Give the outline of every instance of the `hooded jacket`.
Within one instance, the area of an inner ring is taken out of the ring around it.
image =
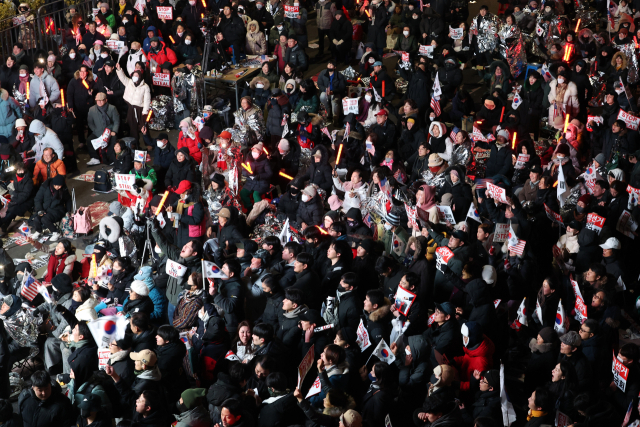
[[[429,347],[427,342],[422,335],[409,336],[407,341],[411,351],[412,361],[410,365],[405,366],[405,351],[400,351],[394,362],[399,370],[399,383],[401,388],[408,394],[414,393],[421,394],[428,380],[428,372],[430,368],[429,357]]]
[[[165,177],[165,184],[168,188],[170,186],[176,188],[179,186],[180,182],[184,180],[194,182],[195,178],[195,174],[192,166],[193,162],[187,148],[184,148],[180,150],[177,150],[185,156],[184,162],[179,162],[177,158],[177,153],[174,155]]]
[[[312,161],[306,173],[300,179],[305,180],[309,180],[310,184],[314,184],[326,191],[328,193],[330,193],[333,183],[331,166],[329,164],[329,155],[328,151],[325,147],[320,145],[315,148],[312,152],[312,155],[319,151],[322,155],[322,156],[319,162]]]
[[[52,148],[60,160],[64,157],[64,149],[63,145],[55,132],[47,127],[40,120],[33,120],[29,126],[29,132],[40,135],[35,137],[36,144],[31,148],[35,153],[35,161],[37,162],[41,160],[43,152],[45,148]]]
[[[54,190],[52,180],[50,179],[43,183],[38,191],[34,200],[34,208],[35,212],[45,212],[48,217],[55,222],[59,221],[64,217],[66,213],[72,210],[71,198],[67,187],[63,186],[58,190]]]
[[[66,175],[66,169],[63,161],[58,158],[56,153],[54,151],[51,161],[47,163],[42,159],[35,164],[33,181],[36,186],[47,180],[53,178],[58,175]]]
[[[303,222],[309,226],[321,225],[324,210],[321,197],[317,194],[307,202],[300,200],[296,216],[296,221],[300,226]]]
[[[133,280],[138,280],[143,281],[149,290],[149,296],[153,303],[154,309],[150,316],[150,320],[153,322],[158,322],[162,321],[166,308],[167,301],[165,297],[155,286],[155,284],[151,276],[153,268],[149,266],[144,266],[139,269],[138,273],[134,275]]]
[[[254,20],[248,22],[247,26],[246,43],[245,50],[247,54],[256,55],[262,55],[266,54],[267,50],[267,42],[265,36],[265,34],[261,31],[259,23]],[[251,25],[255,25],[255,30],[251,32]]]
[[[30,83],[29,104],[32,109],[38,104],[38,100],[45,94],[41,94],[41,84],[43,84],[47,96],[51,105],[60,101],[60,89],[58,83],[54,77],[50,75],[47,71],[43,71],[43,74],[39,77],[33,73]]]
[[[0,135],[9,138],[11,137],[17,119],[23,116],[17,101],[13,98],[9,96],[9,92],[4,89],[0,89]]]
[[[492,341],[484,334],[481,342],[471,349],[466,346],[463,348],[464,356],[454,357],[455,363],[459,366],[460,380],[460,391],[467,391],[471,389],[471,379],[475,370],[483,372],[491,368],[493,364],[493,355],[495,347]]]
[[[267,157],[264,152],[260,152],[259,158],[254,159],[250,151],[246,157],[246,162],[248,162],[253,173],[251,175],[244,167],[242,171],[243,176],[247,177],[247,181],[245,183],[244,188],[250,191],[255,191],[261,194],[266,193],[270,185],[270,180],[273,175],[273,173]]]
[[[385,297],[383,304],[370,313],[364,312],[364,320],[370,340],[373,345],[376,345],[383,339],[388,342],[391,330],[391,320],[393,317],[390,310],[391,304],[390,300]]]

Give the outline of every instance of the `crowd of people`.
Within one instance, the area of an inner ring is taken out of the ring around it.
[[[57,50],[45,52],[37,46],[31,9],[25,2],[18,5],[20,40],[0,67],[0,224],[3,238],[16,228],[36,247],[51,250],[45,272],[38,275],[29,261],[15,263],[5,248],[0,251],[0,424],[10,426],[170,426],[261,427],[305,425],[335,427],[442,426],[637,426],[640,422],[639,244],[640,144],[638,106],[640,11],[628,3],[500,0],[497,15],[484,6],[470,19],[467,1],[318,0],[192,1],[152,0],[142,4],[121,0],[112,8],[105,2],[88,18],[76,6],[60,7],[65,29]],[[118,193],[107,214],[76,250],[88,207],[76,208],[67,180],[78,171],[78,153],[89,153],[88,167],[96,167],[94,191]],[[202,69],[221,73],[247,58],[258,61],[260,72],[248,81],[230,119],[206,97]],[[308,22],[314,12],[318,31],[317,56],[309,58]],[[152,115],[178,134],[152,128]],[[10,372],[17,361],[34,369]],[[480,103],[470,95],[479,87]]]

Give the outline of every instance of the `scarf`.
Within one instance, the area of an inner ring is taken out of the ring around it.
[[[112,123],[107,113],[108,109],[108,103],[106,103],[102,106],[98,106],[98,110],[101,114],[102,117],[105,122],[105,128],[110,126]]]
[[[182,215],[184,210],[189,207],[194,205],[194,203],[186,203],[182,201],[179,201],[175,211],[181,215]]]
[[[564,96],[566,91],[568,87],[568,83],[562,84],[562,85],[558,83],[556,87],[556,102],[561,104],[564,103]]]
[[[119,15],[122,17],[124,15],[126,4],[125,2],[125,5],[120,5],[119,3]]]
[[[28,73],[25,77],[19,77],[20,84],[19,87],[19,92],[22,94],[26,94],[26,86],[28,81],[29,83],[30,78]]]
[[[117,362],[124,360],[126,360],[129,358],[130,350],[122,350],[120,351],[109,355],[109,360],[111,364],[112,365]]]
[[[81,340],[77,342],[75,342],[69,341],[68,345],[70,349],[77,349],[82,347],[88,344],[88,340]]]
[[[424,194],[424,202],[419,206],[421,210],[427,211],[435,206],[436,206],[435,195],[435,188],[427,185],[423,185],[419,188],[422,189]]]
[[[532,419],[533,418],[543,417],[547,415],[547,412],[542,411],[532,410],[530,409],[528,413],[527,420],[528,421]]]

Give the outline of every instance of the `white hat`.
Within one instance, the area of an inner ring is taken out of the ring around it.
[[[614,237],[611,237],[607,239],[605,243],[599,246],[603,249],[620,249],[621,245],[618,239]]]
[[[504,137],[508,142],[509,138],[509,134],[508,130],[504,129],[502,129],[498,131],[498,136],[501,136]]]
[[[311,198],[315,197],[315,196],[317,192],[315,188],[311,185],[309,185],[302,190],[302,192]]]
[[[141,296],[148,296],[149,292],[149,289],[146,284],[142,281],[138,280],[134,280],[131,285],[130,287],[131,291],[132,291]]]
[[[25,120],[21,118],[18,118],[15,123],[15,127],[25,127],[27,126]]]

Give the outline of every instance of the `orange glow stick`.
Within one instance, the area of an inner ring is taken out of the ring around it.
[[[323,234],[326,235],[329,233],[318,226],[315,227]]]
[[[339,164],[341,155],[341,154],[344,144],[341,144],[339,148],[338,153],[336,160],[336,168],[338,164]]]
[[[636,48],[638,48],[639,47],[636,36],[634,36],[635,49]]]
[[[30,84],[31,83],[27,82],[26,87],[26,99],[29,100],[30,96]]]
[[[158,207],[156,210],[155,214],[156,216],[160,213],[163,206],[169,194],[169,193],[168,189],[164,194]]]
[[[516,141],[517,132],[514,132],[512,143],[512,149],[516,148],[515,147]]]
[[[581,21],[581,19],[579,19],[576,25],[575,31],[577,34]]]
[[[500,124],[503,120],[503,117],[505,109],[505,108],[503,105],[500,119]]]
[[[484,122],[482,120],[478,120],[477,122],[478,124],[482,124]]]
[[[203,7],[207,8],[205,7],[207,7],[206,2],[205,0],[202,0]]]
[[[62,106],[64,107],[65,104],[64,99],[64,93],[63,89],[60,89],[61,97]]]
[[[203,19],[204,19],[204,15],[202,12],[201,17]]]
[[[280,172],[279,175],[290,180],[294,180],[292,179],[294,178],[288,175],[283,172]]]
[[[85,82],[87,81],[83,79],[82,81],[83,85],[86,89],[89,89],[89,86],[87,82]]]
[[[558,181],[556,181],[553,185],[553,187],[557,187],[558,183]]]
[[[265,154],[269,155],[269,153],[266,148],[263,147],[263,152],[264,150]]]
[[[171,42],[173,43],[171,44],[175,44],[175,42],[172,36],[171,35],[169,37]]]
[[[149,121],[152,115],[152,110],[149,110],[147,117],[146,122],[150,122]]]
[[[567,129],[569,121],[569,117],[570,117],[568,113],[566,116],[564,128],[563,132],[566,133],[567,131]]]
[[[368,10],[365,10],[365,12],[369,18],[371,16]]]
[[[248,162],[246,163],[248,164],[241,163],[241,166],[245,168],[250,174],[254,174],[253,173]]]
[[[385,82],[383,79],[382,84],[382,97],[386,96],[385,95]]]
[[[93,272],[94,278],[97,277],[97,265],[95,252],[93,255],[92,253],[93,267]]]

